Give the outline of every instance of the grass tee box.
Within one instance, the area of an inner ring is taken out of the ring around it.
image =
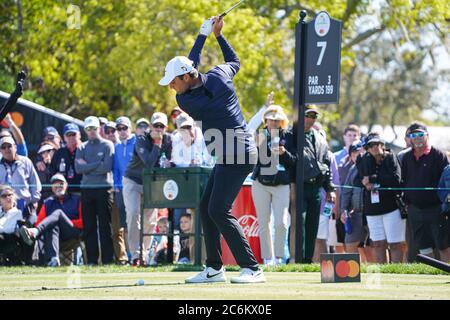
[[[359,254],[321,254],[320,258],[321,274],[321,282],[324,283],[357,282],[361,282],[360,271],[360,258]]]

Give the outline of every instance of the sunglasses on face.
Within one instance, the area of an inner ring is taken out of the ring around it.
[[[425,133],[423,132],[414,132],[416,133],[412,133],[408,134],[408,137],[413,139],[419,137],[421,138],[425,136]]]
[[[96,127],[88,127],[84,129],[87,131],[94,131],[98,128]]]
[[[154,124],[153,127],[155,128],[164,129],[165,127],[165,125],[161,124]]]
[[[369,148],[371,148],[375,146],[382,145],[382,143],[376,142],[375,143],[371,143],[366,146]]]
[[[12,145],[10,144],[5,144],[1,146],[0,149],[4,150],[7,149],[11,149],[12,147]]]
[[[137,128],[142,129],[147,129],[150,127],[146,124],[141,124],[143,125],[138,125]]]
[[[313,119],[317,119],[318,117],[318,115],[316,114],[306,114],[305,117],[308,118]]]
[[[68,132],[70,133],[66,133],[65,136],[69,137],[73,137],[77,135],[76,134],[75,132]]]
[[[116,130],[112,129],[107,129],[109,130],[105,130],[106,135],[107,134],[111,134],[115,133]]]
[[[128,130],[128,127],[124,126],[120,126],[122,127],[117,127],[117,131],[124,131]]]
[[[0,197],[4,199],[8,198],[6,197],[11,197],[15,194],[11,193],[7,193],[9,194],[1,194],[1,196]]]

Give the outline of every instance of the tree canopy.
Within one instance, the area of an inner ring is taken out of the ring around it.
[[[24,97],[79,118],[94,114],[113,118],[124,113],[134,119],[143,116],[149,117],[154,110],[169,112],[175,105],[174,92],[157,84],[163,74],[166,62],[176,55],[188,55],[202,22],[207,18],[222,12],[236,2],[235,0],[197,0],[193,1],[141,0],[108,1],[104,0],[64,1],[37,1],[5,0],[0,3],[0,86],[3,91],[12,89],[16,73],[23,68],[28,71],[29,78]],[[242,64],[241,69],[234,82],[247,119],[262,105],[270,91],[275,90],[275,101],[289,112],[292,108],[294,52],[294,25],[298,22],[300,9],[307,10],[310,19],[321,10],[326,10],[334,18],[343,21],[341,76],[341,101],[339,105],[329,107],[324,120],[336,134],[343,124],[352,121],[370,123],[372,113],[382,113],[374,119],[388,124],[404,122],[421,110],[434,107],[429,98],[431,92],[436,86],[436,74],[446,79],[447,75],[434,67],[434,50],[444,47],[448,52],[449,13],[450,6],[447,0],[414,1],[408,0],[370,1],[365,0],[309,1],[279,0],[249,0],[225,17],[224,34],[237,52]],[[219,46],[212,34],[205,44],[200,71],[205,72],[223,59]]]

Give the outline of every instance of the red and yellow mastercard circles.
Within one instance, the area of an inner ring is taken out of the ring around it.
[[[360,259],[359,254],[322,254],[320,258],[321,260],[320,264],[321,266],[321,282],[360,282]]]

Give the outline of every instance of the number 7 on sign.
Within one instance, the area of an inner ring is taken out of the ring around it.
[[[318,42],[317,43],[317,47],[320,47],[321,49],[321,51],[319,55],[318,60],[316,65],[319,66],[321,65],[324,54],[326,49],[327,43],[326,41],[320,41]]]

